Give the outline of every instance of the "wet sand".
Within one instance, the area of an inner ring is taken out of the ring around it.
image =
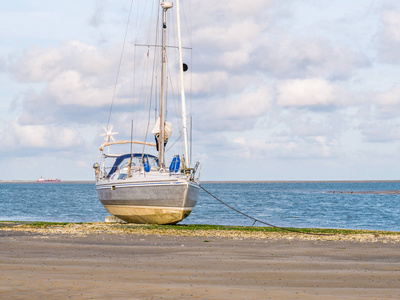
[[[272,238],[230,238],[224,237],[123,234],[96,233],[81,236],[50,233],[28,232],[9,230],[5,231],[0,229],[0,299],[7,299],[190,299],[367,299],[400,299],[400,242],[369,242]]]

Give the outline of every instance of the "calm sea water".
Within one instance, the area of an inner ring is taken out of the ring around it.
[[[400,190],[400,182],[366,182],[356,183],[352,182],[342,183],[335,182],[323,183],[310,182],[306,183],[287,183],[204,183],[204,187],[223,201],[241,211],[265,222],[284,227],[305,227],[362,229],[400,231],[400,195],[358,194],[340,193],[340,191],[371,191]],[[27,184],[19,183],[8,184],[4,183],[0,185],[0,221],[16,220],[21,221],[85,222],[94,222],[103,221],[108,214],[99,201],[94,184],[78,183],[41,184],[31,183]],[[221,204],[201,190],[199,202],[190,216],[180,224],[188,224],[242,225],[251,226],[254,222]],[[263,226],[259,222],[255,226]]]

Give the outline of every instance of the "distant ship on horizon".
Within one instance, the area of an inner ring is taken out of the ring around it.
[[[36,181],[40,183],[55,182],[59,182],[62,180],[58,179],[44,179],[42,176]]]

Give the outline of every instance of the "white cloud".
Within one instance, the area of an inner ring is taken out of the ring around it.
[[[98,76],[102,74],[106,74],[115,68],[118,54],[113,52],[115,50],[103,49],[98,49],[94,46],[77,41],[71,40],[64,43],[59,47],[40,47],[36,46],[26,51],[22,57],[18,57],[14,56],[11,65],[11,69],[14,75],[19,81],[26,82],[50,82],[61,73],[67,70],[77,71],[86,76]]]
[[[377,94],[377,104],[384,109],[392,110],[397,107],[400,106],[400,86],[395,86],[397,87],[394,87],[390,90],[386,92],[379,94]]]
[[[282,78],[290,78],[321,77],[333,79],[345,79],[351,76],[356,69],[368,67],[370,63],[366,55],[338,45],[332,45],[328,40],[320,38],[311,38],[307,37],[299,38],[282,33],[277,36],[266,37],[255,51],[253,58],[254,65],[258,64],[263,71]]]
[[[385,26],[384,31],[386,37],[390,40],[394,42],[399,42],[400,44],[400,21],[399,19],[400,11],[394,11],[390,10],[392,11],[385,11],[382,15],[382,20]]]
[[[72,105],[94,107],[109,105],[113,92],[113,88],[109,86],[107,87],[100,87],[95,77],[90,77],[82,78],[81,74],[75,71],[67,71],[59,74],[47,87],[44,92],[45,96],[55,99],[55,104],[62,105]]]
[[[194,39],[199,40],[213,48],[230,50],[228,49],[233,49],[242,48],[243,46],[256,45],[254,42],[262,33],[266,26],[263,24],[259,24],[249,20],[243,20],[241,21],[237,21],[229,26],[215,22],[208,26],[197,29],[194,33]]]
[[[34,84],[31,89],[25,92],[21,104],[22,113],[18,121],[22,125],[41,124],[62,124],[73,122],[90,123],[98,120],[99,110],[103,108],[108,111],[114,92],[115,77],[118,67],[121,45],[107,48],[100,48],[77,41],[68,41],[57,47],[34,47],[28,50],[21,56],[14,56],[8,67],[19,81]],[[132,96],[132,83],[131,72],[126,72],[122,66],[115,96],[115,106],[126,104]],[[124,56],[127,66],[131,65],[131,56]]]
[[[265,3],[258,1],[253,5],[249,4],[250,8],[239,1],[233,1],[225,6],[225,1],[217,6],[220,10],[216,9],[214,5],[203,7],[195,14],[196,24],[202,24],[194,27],[193,36],[197,58],[195,67],[199,68],[207,77],[213,78],[212,72],[226,73],[230,80],[238,73],[242,76],[257,76],[274,80],[318,78],[330,81],[338,81],[347,80],[356,74],[359,69],[371,68],[371,61],[367,54],[351,43],[342,44],[330,39],[330,35],[312,36],[303,33],[297,36],[288,28],[282,28],[282,23],[273,18],[281,18],[279,8],[284,11],[287,6],[271,2]],[[290,22],[290,15],[286,15],[286,22]],[[229,11],[230,7],[236,7],[233,12]],[[243,7],[243,11],[239,13],[238,7]],[[295,24],[283,24],[289,27]],[[252,13],[245,13],[252,8]],[[252,84],[248,81],[243,84]],[[274,8],[273,13],[270,6]]]
[[[200,3],[202,4],[192,7],[194,13],[192,17],[194,24],[193,28],[198,28],[205,25],[218,23],[222,25],[231,24],[244,19],[261,21],[265,20],[269,9],[273,6],[274,2],[273,0],[255,0],[244,3],[243,1],[235,0],[232,1],[228,0],[212,1],[214,0],[205,0]]]
[[[321,106],[336,105],[341,102],[339,88],[333,84],[325,80],[317,78],[313,78],[311,79],[301,79],[281,81],[277,85],[277,105],[282,106]]]
[[[400,50],[400,9],[395,9],[391,8],[383,11],[381,16],[383,28],[379,33],[378,40],[378,48],[381,52],[380,53],[384,61],[391,63],[400,63],[400,59],[398,54]]]
[[[78,130],[72,127],[51,126],[37,125],[20,125],[14,121],[10,123],[8,128],[0,131],[0,136],[2,141],[2,145],[0,149],[1,152],[7,152],[11,150],[26,151],[28,154],[30,150],[40,149],[44,152],[56,150],[61,150],[63,151],[69,149],[77,148],[83,144],[82,138]]]
[[[225,89],[227,84],[231,79],[229,75],[226,71],[214,71],[216,72],[196,73],[193,74],[192,83],[192,89],[194,93],[199,94],[206,94],[224,89]]]
[[[261,87],[257,89],[258,90],[243,93],[238,100],[232,99],[225,99],[221,102],[215,103],[216,108],[217,107],[216,111],[220,114],[221,117],[225,117],[234,119],[247,118],[256,118],[262,116],[266,113],[268,108],[271,104],[273,97],[271,89],[267,87]]]
[[[239,131],[253,128],[259,118],[265,115],[273,100],[273,93],[271,88],[262,86],[252,91],[244,91],[238,97],[231,93],[223,98],[213,98],[204,100],[196,104],[197,110],[196,117],[200,120],[199,128],[206,130],[213,128],[218,131]]]
[[[272,157],[283,158],[324,158],[326,159],[337,158],[340,150],[338,139],[331,138],[326,136],[318,136],[305,138],[281,137],[277,137],[272,139],[248,139],[242,136],[234,139],[234,143],[241,146],[239,153],[246,157],[251,157],[259,159],[274,158]]]
[[[244,51],[243,49],[239,49],[239,50],[232,51],[223,53],[223,55],[221,59],[222,63],[227,67],[239,68],[243,65],[249,62],[250,59],[248,51]]]
[[[377,121],[374,119],[370,121],[368,120],[359,125],[358,129],[362,135],[363,140],[369,143],[390,143],[394,141],[400,140],[400,120],[385,120]]]

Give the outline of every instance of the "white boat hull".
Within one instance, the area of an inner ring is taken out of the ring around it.
[[[192,181],[199,178],[196,173],[199,163],[192,167],[189,154],[183,72],[182,47],[180,40],[180,28],[179,5],[177,1],[177,22],[178,48],[180,65],[179,70],[181,102],[181,128],[176,136],[172,135],[172,124],[166,121],[166,113],[168,109],[166,97],[169,86],[167,76],[172,70],[167,69],[167,11],[173,7],[172,2],[160,2],[162,10],[158,10],[158,15],[162,20],[157,27],[156,38],[156,45],[146,45],[161,56],[159,61],[152,59],[154,66],[150,67],[148,59],[145,58],[148,72],[144,70],[144,77],[139,80],[143,82],[151,80],[154,84],[159,81],[160,85],[157,89],[161,94],[155,96],[153,83],[148,92],[134,93],[135,107],[132,111],[142,111],[142,101],[156,101],[154,118],[157,119],[151,132],[156,143],[148,143],[152,112],[150,110],[141,116],[132,116],[132,122],[126,124],[130,126],[130,139],[116,141],[113,136],[117,132],[112,132],[113,127],[110,123],[111,109],[104,135],[104,141],[100,148],[102,155],[101,166],[96,162],[93,166],[95,171],[96,183],[99,199],[109,213],[127,222],[145,224],[174,224],[179,222],[190,214],[197,202],[200,188]],[[180,140],[184,144],[169,153],[176,152],[169,165],[166,160],[166,145],[169,139],[174,139],[172,146]],[[119,150],[110,154],[109,149],[104,153],[104,147],[118,146]],[[130,145],[130,152],[121,153],[122,145]],[[115,158],[114,165],[109,164],[108,158]],[[144,141],[135,141],[133,137],[143,137]],[[134,149],[140,152],[132,152],[136,144],[144,146]],[[155,147],[156,156],[154,150],[149,151],[145,146]],[[154,74],[155,67],[161,71],[159,75]],[[161,51],[157,50],[161,41]],[[179,121],[180,117],[178,115],[174,120]]]
[[[199,187],[193,183],[187,180],[163,181],[146,181],[122,180],[99,182],[96,185],[100,201],[109,213],[129,223],[144,224],[175,224],[181,221],[189,215],[198,201]]]

